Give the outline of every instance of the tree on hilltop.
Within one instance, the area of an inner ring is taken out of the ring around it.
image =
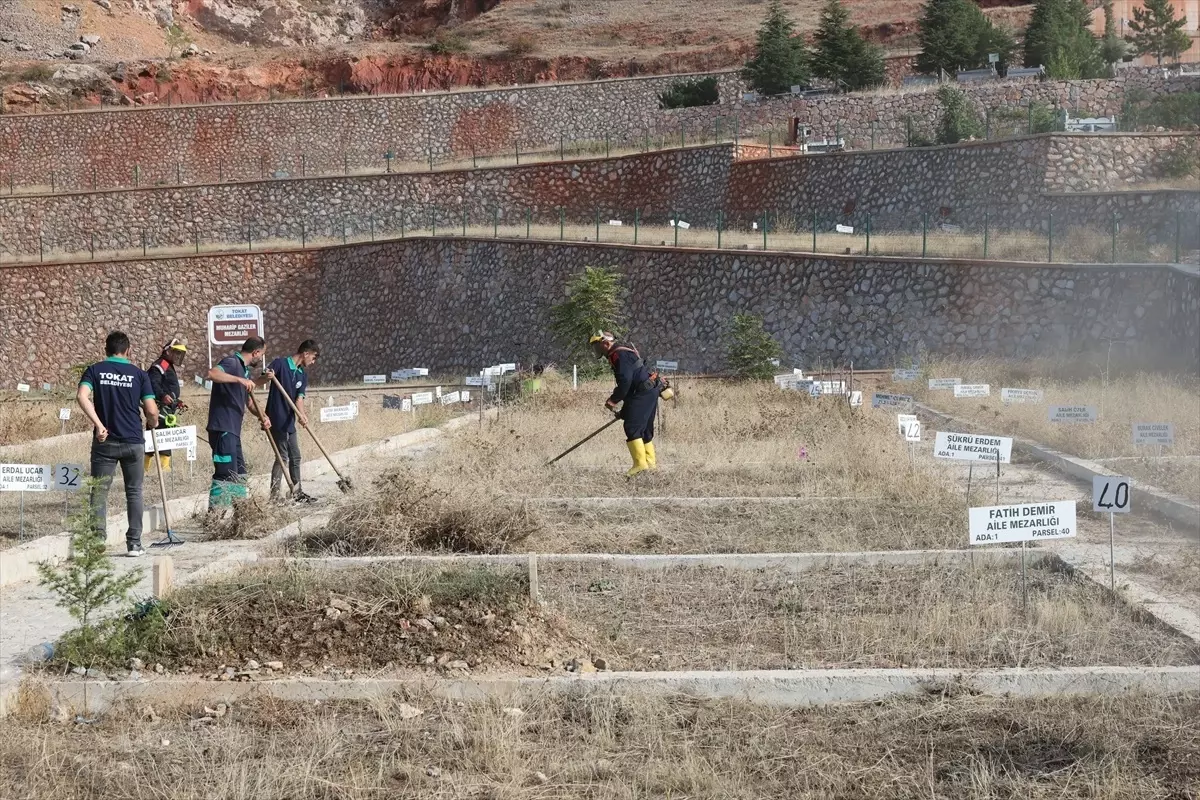
[[[882,52],[878,47],[864,40],[856,28],[851,24],[849,10],[838,0],[828,0],[822,12],[819,25],[814,38],[816,46],[812,61],[812,71],[815,76],[827,79],[844,89],[852,91],[880,85],[885,82],[886,74]]]
[[[742,76],[755,91],[765,95],[787,93],[793,85],[806,86],[810,80],[809,55],[803,39],[795,35],[794,26],[777,0],[771,0],[767,13],[757,33],[754,55],[743,67]]]

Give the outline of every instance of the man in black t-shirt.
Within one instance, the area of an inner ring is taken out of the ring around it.
[[[97,535],[106,536],[106,510],[108,493],[118,465],[121,469],[124,481],[128,521],[126,540],[128,556],[136,557],[143,555],[141,539],[143,518],[142,488],[144,475],[144,430],[155,428],[158,420],[158,410],[148,375],[130,361],[131,342],[125,332],[112,331],[105,340],[106,359],[87,367],[77,388],[77,401],[94,428],[91,450],[91,476],[100,480],[92,492],[90,500],[96,519]]]
[[[239,351],[224,358],[208,372],[208,379],[212,381],[208,420],[206,427],[212,452],[214,471],[209,497],[209,508],[231,505],[234,500],[248,497],[248,487],[245,482],[246,467],[241,442],[242,423],[249,400],[249,392],[270,382],[270,371],[265,371],[256,379],[250,379],[251,367],[260,365],[265,351],[265,340],[259,337],[249,337]],[[270,429],[270,419],[259,408],[261,425],[264,430]]]

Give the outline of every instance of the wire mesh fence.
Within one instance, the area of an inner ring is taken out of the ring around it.
[[[414,204],[381,207],[369,213],[280,215],[217,227],[200,225],[80,227],[42,232],[35,248],[13,248],[0,243],[0,263],[63,262],[325,247],[419,237],[525,240],[736,250],[784,251],[848,255],[1076,263],[1181,263],[1200,245],[1200,211],[1188,209],[1155,215],[1094,217],[1081,213],[1032,217],[1017,210],[953,214],[912,212],[878,213],[835,211],[829,209],[777,210],[597,207],[586,211],[579,208]]]

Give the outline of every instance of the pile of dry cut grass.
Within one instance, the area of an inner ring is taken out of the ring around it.
[[[523,503],[499,499],[485,492],[472,490],[460,484],[438,486],[408,469],[396,468],[386,472],[374,482],[369,491],[346,499],[338,506],[325,530],[301,542],[303,549],[324,551],[332,555],[400,554],[418,550],[464,553],[503,553],[541,528],[541,518]]]

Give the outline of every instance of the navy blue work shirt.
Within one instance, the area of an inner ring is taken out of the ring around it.
[[[79,385],[87,385],[91,390],[97,416],[108,431],[108,440],[123,443],[144,443],[144,426],[140,408],[144,400],[155,398],[148,374],[124,357],[111,356],[88,367],[83,374]]]
[[[206,430],[227,432],[240,436],[244,414],[248,400],[248,390],[240,383],[219,383],[213,381]],[[224,358],[217,365],[217,369],[240,378],[250,378],[250,370],[238,352]]]
[[[269,364],[269,369],[274,372],[277,379],[293,402],[306,396],[308,385],[308,377],[303,367],[297,365],[291,356],[277,358]],[[273,430],[281,432],[291,433],[295,432],[296,416],[291,407],[281,395],[277,386],[272,382],[270,386],[266,410]]]

